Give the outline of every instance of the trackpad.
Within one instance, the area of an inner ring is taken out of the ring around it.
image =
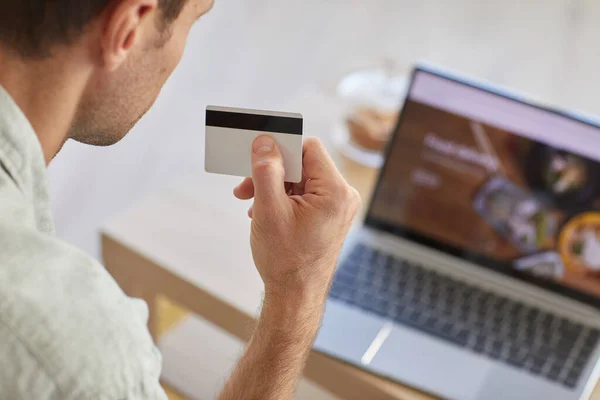
[[[452,345],[420,332],[400,326],[394,326],[390,334],[374,357],[370,366],[378,372],[414,386],[447,398],[466,400],[476,399],[490,372],[493,368],[493,364],[485,358],[460,347]]]
[[[373,340],[381,329],[384,323],[380,318],[365,313],[334,300],[330,300],[327,304],[327,311],[323,322],[323,326],[315,343],[314,347],[318,350],[350,362],[358,364],[360,363],[361,358]]]

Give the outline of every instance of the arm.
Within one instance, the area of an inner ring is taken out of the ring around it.
[[[265,300],[257,328],[245,353],[218,400],[287,400],[293,397],[322,318],[324,305],[336,265],[339,252],[360,202],[357,192],[349,186],[339,173],[320,142],[312,139],[305,140],[303,159],[304,180],[298,184],[284,184],[285,173],[281,154],[273,140],[263,136],[255,141],[252,154],[253,178],[246,180],[233,191],[239,199],[255,199],[249,215],[252,219],[251,242],[254,261],[265,285]]]
[[[281,302],[272,295],[267,295],[257,327],[244,356],[242,357],[220,396],[218,400],[249,399],[274,400],[291,399],[295,391],[304,366],[318,329],[322,313],[319,303],[313,310],[309,302],[301,300],[293,300],[298,303],[285,306],[285,300]]]

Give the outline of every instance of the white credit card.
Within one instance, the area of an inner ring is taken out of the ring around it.
[[[279,146],[283,156],[285,172],[285,182],[301,183],[302,177],[303,131],[303,118],[302,114],[212,106],[208,106],[206,110],[206,126],[205,169],[208,173],[213,173],[248,177],[252,176],[251,156],[253,140],[259,136],[264,135],[270,135]]]

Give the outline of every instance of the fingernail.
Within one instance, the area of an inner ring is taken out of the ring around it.
[[[259,155],[264,154],[270,153],[273,149],[274,145],[274,141],[271,137],[267,136],[261,136],[256,139],[253,144],[253,149],[254,153]]]

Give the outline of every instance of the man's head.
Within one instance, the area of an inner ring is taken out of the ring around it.
[[[162,87],[181,59],[189,31],[194,22],[211,8],[213,0],[11,0],[0,6],[0,44],[14,56],[23,59],[24,63],[59,57],[69,57],[75,49],[79,55],[83,54],[89,73],[68,137],[85,143],[97,145],[111,145],[120,140],[146,112],[155,101]]]

